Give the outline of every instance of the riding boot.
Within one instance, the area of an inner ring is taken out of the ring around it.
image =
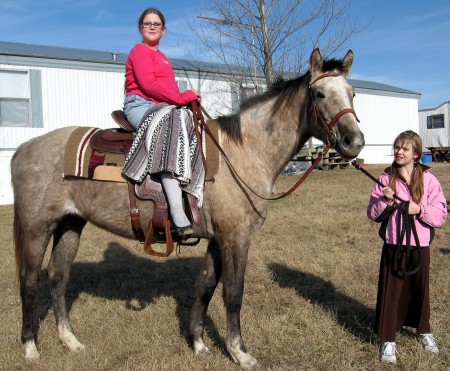
[[[182,197],[182,191],[179,185],[179,181],[169,172],[165,172],[160,175],[163,188],[169,205],[169,209],[171,217],[174,223],[177,228],[176,232],[181,235],[188,235],[193,233],[192,226],[184,211]]]

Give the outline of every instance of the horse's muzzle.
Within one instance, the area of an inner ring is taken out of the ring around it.
[[[354,158],[358,156],[358,155],[364,147],[365,144],[364,135],[360,130],[359,132],[350,134],[351,133],[347,133],[340,136],[337,136],[334,144],[334,148],[345,160],[349,160]]]

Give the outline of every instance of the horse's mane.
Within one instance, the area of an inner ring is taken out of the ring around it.
[[[218,116],[217,121],[220,129],[224,132],[237,143],[242,143],[242,136],[240,118],[240,113],[256,105],[258,105],[277,97],[273,105],[271,115],[272,116],[279,112],[281,108],[290,106],[293,99],[304,82],[310,80],[311,74],[309,70],[305,74],[286,80],[280,77],[275,80],[264,93],[248,98],[240,104],[240,110],[238,113],[226,116]],[[343,72],[343,64],[341,60],[331,59],[323,61],[322,73],[330,72],[334,71]]]

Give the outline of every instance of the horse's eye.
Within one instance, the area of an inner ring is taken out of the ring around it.
[[[325,96],[322,92],[318,91],[317,93],[316,91],[316,98],[321,99],[325,98]]]

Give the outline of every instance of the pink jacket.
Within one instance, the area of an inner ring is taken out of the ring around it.
[[[420,216],[415,215],[414,219],[419,241],[421,247],[429,246],[434,235],[434,228],[442,226],[447,218],[447,202],[442,190],[440,183],[434,175],[428,171],[428,167],[422,165],[424,170],[423,176],[424,182],[424,194],[420,203],[421,211]],[[369,219],[380,222],[389,214],[389,220],[386,229],[385,236],[382,236],[386,243],[396,245],[398,237],[397,234],[397,210],[392,202],[388,203],[384,196],[381,185],[375,184],[372,191],[367,211],[367,215]],[[409,189],[406,183],[397,179],[396,188],[396,192],[397,196],[406,201],[410,201],[411,197]],[[390,177],[386,170],[378,179],[383,185],[389,185]],[[417,245],[411,232],[411,234],[411,246]],[[402,244],[406,244],[405,239]]]
[[[151,50],[147,45],[141,43],[135,45],[129,53],[126,63],[126,87],[127,95],[136,94],[157,104],[163,102],[179,105],[183,105],[195,100],[197,100],[197,95],[191,90],[181,93],[176,82],[171,61],[160,51]]]

